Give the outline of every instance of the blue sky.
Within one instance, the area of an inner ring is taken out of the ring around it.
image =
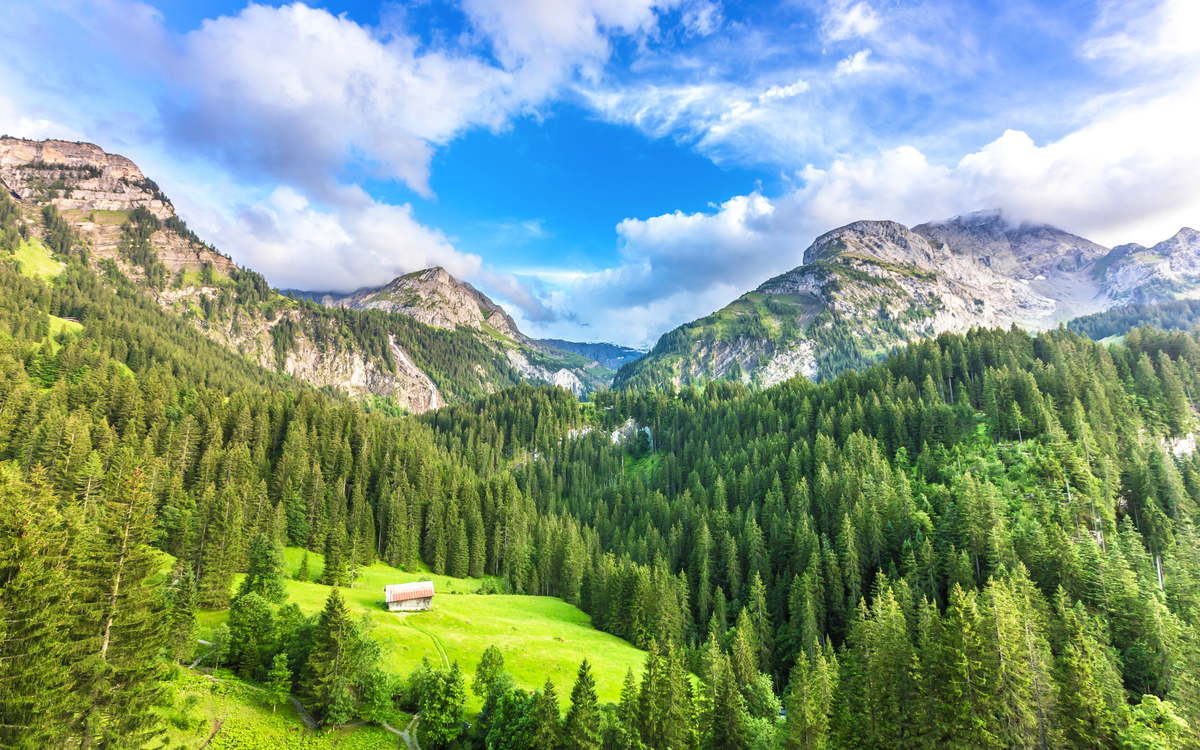
[[[384,283],[397,274],[439,263],[498,298],[529,334],[647,346],[666,330],[720,307],[763,280],[797,265],[815,236],[856,219],[893,219],[907,225],[997,207],[1014,221],[1045,221],[1109,245],[1129,241],[1151,244],[1200,221],[1200,146],[1192,134],[1200,104],[1200,4],[1191,0],[1004,2],[865,0],[489,0],[259,5],[212,1],[55,0],[34,4],[0,0],[0,131],[28,137],[86,140],[133,159],[171,195],[181,214],[200,234],[280,287],[343,290]]]

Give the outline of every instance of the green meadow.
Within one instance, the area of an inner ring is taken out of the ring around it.
[[[55,260],[49,250],[35,237],[30,237],[28,241],[22,241],[13,257],[19,262],[21,273],[30,277],[40,278],[46,281],[58,275],[65,265]]]
[[[382,644],[384,666],[398,675],[406,675],[426,657],[434,665],[458,662],[469,683],[484,649],[495,644],[504,654],[506,669],[523,689],[540,689],[548,676],[554,682],[565,710],[580,661],[586,656],[592,666],[601,702],[617,702],[627,669],[640,675],[646,655],[618,637],[593,629],[588,614],[558,598],[475,594],[482,582],[478,579],[458,579],[426,572],[406,572],[378,563],[360,571],[353,588],[341,590],[351,611],[368,615],[373,637]],[[436,592],[432,611],[401,615],[388,612],[382,602],[384,585],[422,580],[433,580]],[[306,615],[320,612],[332,588],[320,584],[290,580],[287,601],[296,603]],[[201,611],[199,638],[207,640],[213,629],[228,618],[227,611]],[[294,578],[304,552],[290,547],[286,552],[290,578]],[[323,566],[322,556],[309,553],[310,578],[319,579]],[[482,703],[469,692],[467,708],[469,714],[477,713]]]

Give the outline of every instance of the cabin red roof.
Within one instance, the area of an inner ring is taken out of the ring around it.
[[[427,598],[434,596],[434,585],[432,581],[417,582],[385,586],[385,602],[389,603],[415,599]]]

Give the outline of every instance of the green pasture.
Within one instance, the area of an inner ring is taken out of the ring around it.
[[[631,668],[639,675],[644,665],[644,653],[618,637],[593,629],[588,614],[554,597],[477,595],[480,579],[458,579],[426,572],[406,572],[378,563],[360,571],[353,587],[341,591],[353,613],[368,615],[374,638],[381,643],[385,668],[405,676],[425,658],[435,665],[458,662],[469,683],[484,649],[494,644],[504,653],[506,669],[521,687],[530,690],[541,688],[548,676],[555,684],[564,708],[569,704],[569,696],[580,661],[586,656],[592,666],[601,702],[618,701],[625,672]],[[388,612],[382,603],[384,585],[422,580],[433,580],[436,592],[432,611],[401,615]],[[320,584],[290,580],[287,601],[296,603],[305,614],[316,614],[323,608],[331,588]],[[198,637],[208,641],[213,629],[227,619],[227,611],[201,611]],[[305,551],[297,547],[285,550],[290,574],[293,579]],[[319,579],[323,566],[322,556],[309,553],[309,571],[311,579]],[[469,692],[468,713],[476,713],[482,704]]]

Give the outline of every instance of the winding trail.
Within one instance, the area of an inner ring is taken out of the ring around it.
[[[420,746],[416,735],[413,728],[418,724],[419,717],[419,713],[412,718],[404,731],[397,730],[386,723],[381,724],[385,729],[399,736],[404,742],[408,750],[420,750]]]

